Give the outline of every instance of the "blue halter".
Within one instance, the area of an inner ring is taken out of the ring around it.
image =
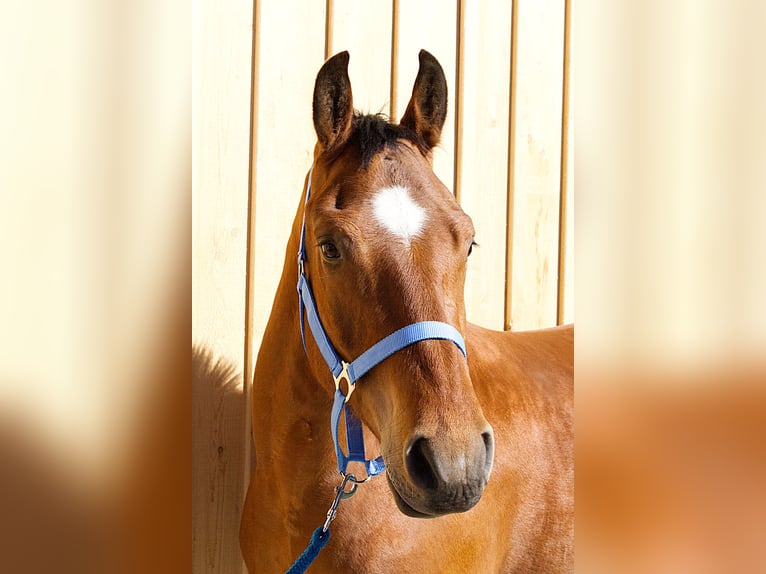
[[[340,474],[345,477],[348,463],[354,461],[363,463],[370,478],[386,470],[382,456],[374,459],[366,459],[365,454],[362,424],[347,404],[358,380],[372,368],[396,352],[416,342],[431,339],[452,341],[466,357],[465,341],[457,329],[446,323],[434,321],[417,322],[402,328],[382,339],[350,363],[345,362],[338,356],[323,327],[317,311],[311,287],[304,273],[304,264],[306,260],[305,241],[306,226],[305,213],[311,191],[312,166],[308,178],[298,257],[298,281],[300,328],[305,350],[304,312],[314,339],[332,374],[336,388],[331,416],[331,428]],[[344,453],[338,438],[341,411],[345,411],[348,454]],[[340,388],[340,381],[345,379],[348,387],[346,396]]]

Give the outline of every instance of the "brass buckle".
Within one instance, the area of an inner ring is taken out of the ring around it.
[[[334,380],[335,384],[336,390],[340,390],[340,381],[345,379],[347,383],[348,391],[344,398],[347,403],[355,387],[355,383],[352,382],[348,373],[349,364],[341,360],[342,370],[337,377],[333,375]]]

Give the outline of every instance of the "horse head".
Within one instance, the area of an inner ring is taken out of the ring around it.
[[[318,139],[311,179],[311,196],[305,207],[306,275],[311,282],[318,312],[327,334],[340,356],[352,359],[395,330],[419,321],[440,321],[466,333],[464,290],[467,259],[475,242],[473,223],[432,169],[432,149],[438,144],[447,109],[447,83],[441,66],[431,54],[421,50],[420,65],[410,102],[399,124],[393,124],[379,116],[354,113],[346,51],[328,60],[317,75],[313,100],[313,120]],[[478,502],[489,477],[493,459],[493,433],[476,398],[467,362],[458,347],[446,340],[424,340],[399,351],[370,370],[349,402],[357,415],[379,439],[392,492],[400,510],[409,516],[428,517],[469,510]],[[307,347],[318,380],[331,380],[314,344]]]

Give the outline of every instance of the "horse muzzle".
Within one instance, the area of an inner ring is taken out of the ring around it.
[[[485,429],[464,441],[460,448],[455,448],[446,437],[430,437],[415,435],[408,441],[404,454],[403,473],[389,467],[387,477],[398,508],[406,515],[419,518],[436,517],[446,514],[464,512],[474,507],[479,501],[491,473],[494,450],[494,438],[492,428],[487,424]]]

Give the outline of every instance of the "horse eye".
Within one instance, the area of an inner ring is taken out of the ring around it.
[[[474,241],[476,240],[472,240],[470,246],[469,244],[468,254],[466,255],[470,256],[473,250],[473,247],[479,245]]]
[[[340,259],[340,253],[337,247],[334,243],[330,241],[326,241],[321,244],[320,247],[323,257],[327,260],[335,260]]]

